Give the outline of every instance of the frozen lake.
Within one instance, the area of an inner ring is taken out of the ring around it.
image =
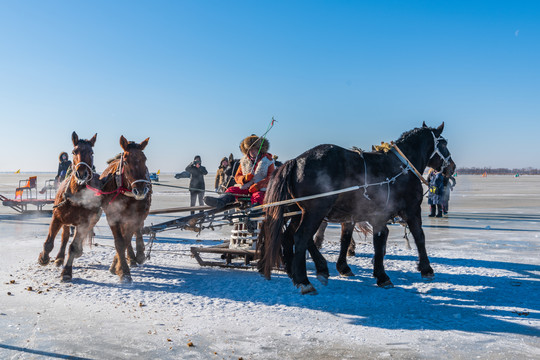
[[[36,262],[47,234],[50,218],[46,216],[20,216],[8,207],[0,207],[1,260],[0,265],[0,359],[77,358],[98,359],[150,358],[155,359],[299,359],[416,358],[483,359],[540,359],[540,176],[489,176],[459,176],[450,201],[450,212],[447,218],[428,218],[426,201],[423,220],[428,252],[436,277],[432,282],[423,281],[415,268],[416,250],[411,236],[412,250],[407,249],[400,225],[391,225],[385,267],[396,288],[386,290],[378,288],[372,275],[372,243],[355,233],[356,257],[348,259],[355,277],[342,279],[334,268],[340,246],[338,225],[329,226],[322,252],[329,262],[331,277],[326,288],[315,280],[313,263],[307,263],[311,280],[319,292],[317,296],[302,296],[285,274],[274,274],[271,281],[266,281],[254,271],[201,267],[188,254],[192,245],[214,245],[228,238],[230,228],[204,232],[199,236],[193,232],[177,230],[160,233],[153,246],[152,257],[142,266],[132,269],[133,285],[122,285],[107,271],[114,254],[112,235],[103,217],[97,225],[95,243],[74,264],[74,280],[70,283],[60,283],[60,269],[51,264],[43,267]],[[190,195],[184,190],[155,186],[152,209],[186,206]],[[0,174],[0,193],[11,198],[22,174]],[[164,184],[186,186],[188,181],[164,174],[160,177]],[[176,218],[176,214],[148,216],[147,225]],[[53,174],[38,174],[38,186],[42,186]],[[55,255],[60,243],[58,236],[51,256]],[[207,176],[207,187],[213,186],[213,176]]]

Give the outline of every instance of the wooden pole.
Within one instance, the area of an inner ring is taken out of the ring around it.
[[[392,141],[391,144],[394,149],[401,155],[408,165],[414,172],[419,179],[427,186],[429,187],[429,183],[423,177],[414,166],[403,153],[396,144]]]

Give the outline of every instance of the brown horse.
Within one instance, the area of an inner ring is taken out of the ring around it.
[[[149,212],[151,201],[152,188],[146,163],[146,157],[143,152],[148,143],[149,137],[139,144],[135,142],[129,142],[121,135],[120,144],[124,151],[119,158],[111,161],[106,169],[102,174],[100,178],[103,184],[101,193],[103,197],[102,206],[105,213],[114,238],[116,252],[110,271],[114,274],[118,274],[121,282],[132,282],[129,266],[126,259],[126,250],[131,260],[136,259],[138,263],[144,262],[144,244],[140,231]],[[136,233],[137,255],[134,254],[131,245],[131,238]]]
[[[97,133],[89,140],[79,139],[77,134],[73,131],[72,138],[74,147],[72,152],[73,156],[72,173],[61,184],[56,195],[52,218],[47,239],[44,244],[43,249],[38,258],[38,262],[42,265],[48,264],[50,260],[49,255],[54,246],[54,239],[62,227],[62,244],[55,261],[58,267],[64,263],[65,251],[70,235],[70,225],[76,227],[74,238],[70,246],[68,260],[62,272],[63,281],[69,281],[72,277],[72,268],[73,258],[82,256],[82,241],[89,238],[93,228],[101,216],[100,199],[85,187],[95,180],[93,170],[93,147],[97,137]]]

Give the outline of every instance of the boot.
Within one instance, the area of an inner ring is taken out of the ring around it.
[[[435,217],[436,207],[435,205],[430,205],[430,215],[429,213],[428,217]]]
[[[439,204],[437,206],[437,213],[436,217],[438,218],[442,217],[442,206],[443,205]]]
[[[217,209],[222,208],[229,204],[233,203],[235,200],[235,196],[234,196],[230,194],[225,194],[218,197],[213,197],[207,196],[203,199],[206,205],[211,206],[217,208]]]

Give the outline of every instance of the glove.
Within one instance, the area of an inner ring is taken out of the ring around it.
[[[243,176],[243,182],[244,184],[252,180],[254,176],[254,175],[250,173],[248,174]]]
[[[259,191],[259,189],[257,184],[252,184],[254,185],[251,185],[249,189],[249,193],[254,193],[258,191]]]

